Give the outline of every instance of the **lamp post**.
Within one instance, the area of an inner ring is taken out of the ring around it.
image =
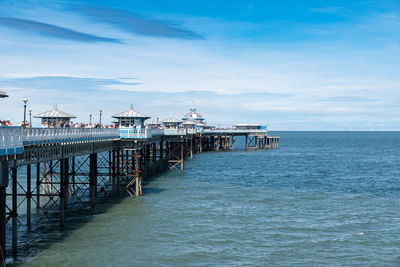
[[[30,125],[31,128],[32,126],[32,109],[29,109],[30,122],[29,126]]]
[[[102,111],[104,110],[100,109],[99,108],[100,121],[99,122],[101,128],[102,122]]]
[[[88,115],[90,116],[90,125],[92,125],[92,114]]]
[[[28,99],[26,98],[23,99],[24,105],[24,115],[23,126],[25,129],[26,125],[26,110]]]

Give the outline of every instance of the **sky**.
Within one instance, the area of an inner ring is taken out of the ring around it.
[[[254,123],[267,124],[270,130],[400,130],[400,0],[364,1],[247,0],[235,1],[211,0],[193,1],[173,0],[141,1],[134,0],[118,1],[38,1],[22,0],[16,1],[0,0],[0,90],[6,91],[9,97],[0,99],[0,119],[10,119],[15,123],[23,120],[23,98],[29,98],[28,107],[34,114],[49,110],[56,104],[59,109],[77,116],[75,121],[88,122],[91,113],[94,121],[99,121],[99,109],[103,110],[103,122],[110,123],[112,115],[129,109],[131,105],[138,111],[160,120],[173,116],[180,118],[194,105],[210,125],[229,127],[236,123]],[[39,119],[33,119],[33,125],[39,126]]]

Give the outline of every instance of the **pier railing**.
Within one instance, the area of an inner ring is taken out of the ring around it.
[[[179,128],[172,129],[174,128],[170,129],[164,129],[164,134],[167,135],[186,135],[187,133],[187,129]]]
[[[136,128],[32,128],[12,127],[0,127],[0,156],[23,153],[23,145],[76,142],[87,141],[91,141],[115,139],[119,138],[126,139],[150,139],[157,136],[168,135],[181,135],[202,133],[205,134],[234,134],[246,134],[256,136],[267,136],[267,131],[263,129],[256,130],[248,129],[206,129],[202,130],[196,129],[158,129]]]
[[[155,129],[137,128],[119,128],[119,137],[125,139],[149,139],[153,137],[164,135],[164,129]]]
[[[35,144],[58,143],[74,142],[83,141],[94,141],[108,139],[112,139],[119,138],[119,134],[118,129],[112,128],[24,128],[23,131],[23,144],[26,145]]]
[[[0,156],[16,154],[19,154],[23,152],[23,129],[20,127],[0,127]]]
[[[261,129],[219,129],[206,129],[201,132],[203,133],[213,134],[211,133],[219,134],[240,134],[259,135],[267,135],[267,130]]]

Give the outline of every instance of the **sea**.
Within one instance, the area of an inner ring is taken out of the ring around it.
[[[400,266],[400,132],[270,132],[271,135],[280,136],[280,149],[270,150],[245,151],[243,139],[237,139],[234,151],[201,153],[186,161],[184,171],[167,171],[152,177],[144,183],[143,196],[135,198],[124,196],[119,198],[98,200],[95,210],[79,207],[66,212],[65,229],[41,220],[32,230],[24,231],[23,213],[21,214],[19,244],[21,248],[17,258],[6,258],[10,266]]]

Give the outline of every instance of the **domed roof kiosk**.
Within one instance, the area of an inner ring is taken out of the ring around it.
[[[118,119],[119,125],[121,127],[129,127],[134,125],[139,128],[144,128],[144,121],[151,118],[151,117],[144,114],[136,111],[134,110],[132,104],[130,110],[125,111],[114,115],[111,117]]]
[[[186,113],[182,119],[182,121],[190,120],[194,120],[198,122],[202,122],[204,119],[202,115],[198,113],[196,109],[191,107],[190,112]]]
[[[72,118],[76,118],[76,116],[65,112],[58,109],[56,105],[55,105],[53,109],[51,110],[40,113],[33,116],[35,118],[41,118],[41,124],[47,123],[47,125],[54,125],[63,123],[64,124],[69,123]]]

